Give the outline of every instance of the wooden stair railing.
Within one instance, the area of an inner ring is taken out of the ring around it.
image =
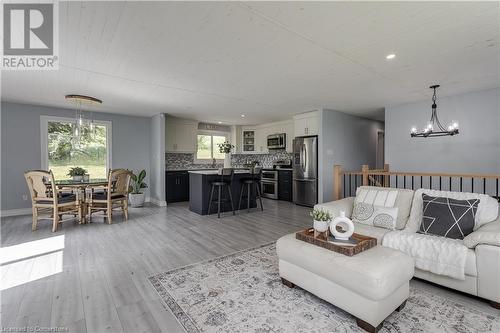
[[[472,192],[486,194],[496,198],[500,201],[499,191],[500,175],[488,174],[470,174],[448,173],[429,173],[407,172],[391,172],[387,163],[383,169],[369,169],[369,165],[363,165],[360,171],[344,171],[340,165],[334,165],[334,199],[337,200],[347,196],[351,196],[355,195],[357,187],[363,185],[411,189],[415,190],[421,188],[451,191],[466,192]]]

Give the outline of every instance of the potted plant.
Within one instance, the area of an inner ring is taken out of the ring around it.
[[[88,171],[80,167],[71,167],[67,175],[71,177],[72,177],[73,181],[82,181],[87,172]]]
[[[225,141],[224,143],[220,144],[218,144],[219,150],[220,153],[224,153],[225,155],[224,164],[224,168],[231,168],[231,152],[234,147],[229,141]]]
[[[328,236],[329,223],[332,219],[332,217],[329,212],[321,210],[322,209],[314,209],[310,214],[310,215],[313,219],[314,236],[317,237],[319,233],[320,234],[325,234],[325,236]]]
[[[129,189],[129,199],[131,207],[142,207],[144,203],[145,199],[145,194],[141,190],[148,187],[144,180],[146,176],[146,172],[143,168],[136,176],[133,172],[131,176],[132,184]]]

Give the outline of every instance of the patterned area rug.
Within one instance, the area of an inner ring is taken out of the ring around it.
[[[290,289],[282,284],[278,272],[278,261],[274,244],[272,244],[166,272],[149,278],[163,301],[164,305],[170,309],[188,333],[207,332],[355,332],[365,332],[356,326],[355,317],[299,288]],[[411,286],[410,297],[403,311],[394,313],[385,320],[382,332],[500,332],[500,316],[486,314],[478,309]]]

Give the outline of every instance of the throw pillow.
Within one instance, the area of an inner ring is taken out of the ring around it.
[[[462,239],[469,234],[473,232],[476,213],[480,199],[459,200],[443,197],[434,197],[426,194],[422,194],[423,206],[423,215],[420,226],[419,233],[435,235],[455,239]]]
[[[382,190],[367,188],[359,188],[356,194],[355,203],[361,203],[359,202],[366,203],[372,205],[387,207],[394,207],[398,194],[398,190]]]
[[[356,202],[363,201],[363,202],[368,202],[360,199],[363,197],[364,191],[369,191],[371,190],[389,192],[394,192],[394,194],[388,195],[388,199],[385,204],[383,204],[380,206],[391,207],[398,207],[398,211],[396,223],[396,229],[400,230],[404,229],[408,221],[415,191],[408,189],[378,187],[374,186],[361,186],[357,188],[356,197]],[[373,205],[380,205],[379,203],[374,200]],[[415,230],[415,232],[420,224],[420,219]],[[391,201],[393,196],[395,196],[395,201]],[[366,198],[370,197],[367,194],[365,197]]]
[[[363,202],[359,202],[354,204],[354,210],[353,208],[352,218],[353,222],[359,223],[372,226],[384,228],[391,230],[395,230],[398,211],[398,207],[387,207],[369,204]]]

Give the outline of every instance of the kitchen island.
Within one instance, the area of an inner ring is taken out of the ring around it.
[[[189,209],[194,212],[201,215],[207,215],[212,182],[220,180],[220,175],[218,175],[218,170],[198,170],[196,171],[189,171]],[[235,170],[233,180],[231,186],[230,185],[235,210],[238,209],[239,198],[242,185],[241,179],[250,177],[250,174],[248,170]],[[222,190],[222,198],[228,201],[221,204],[221,212],[227,212],[232,210],[229,200],[229,197],[226,190]],[[250,197],[250,208],[256,207],[256,195],[255,191],[252,191]],[[245,197],[245,200],[242,200],[241,207],[242,210],[247,208],[247,201]],[[211,211],[211,214],[217,214],[217,205],[213,204]],[[214,198],[216,198],[217,193],[217,189],[214,190]]]

